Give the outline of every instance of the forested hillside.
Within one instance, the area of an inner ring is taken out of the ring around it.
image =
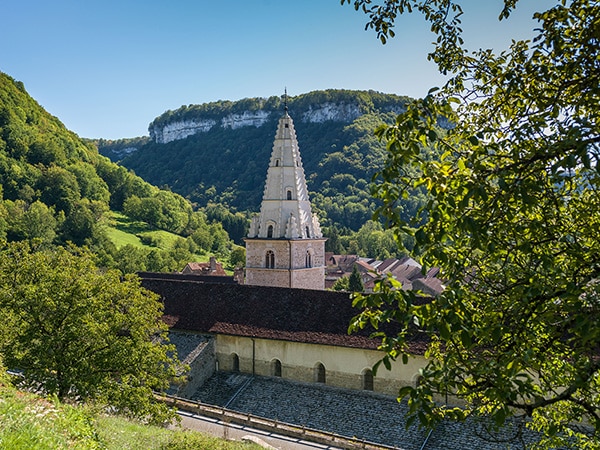
[[[180,195],[157,188],[98,153],[97,148],[66,129],[60,120],[46,112],[37,102],[28,95],[23,84],[0,72],[0,239],[11,241],[28,241],[45,248],[70,242],[79,246],[86,245],[94,251],[102,265],[135,270],[180,270],[194,252],[224,252],[231,245],[227,234],[219,224],[209,224],[203,212],[193,211],[190,203]],[[182,236],[173,251],[118,249],[107,237],[106,230],[108,214],[110,210],[123,212],[131,218],[142,221],[156,229],[167,230]],[[136,257],[135,264],[128,264],[127,260]]]
[[[175,111],[168,111],[150,123],[150,139],[97,142],[100,151],[155,185],[166,186],[202,207],[212,204],[223,205],[232,212],[253,212],[259,209],[269,159],[278,120],[284,111],[283,98],[271,97],[267,99],[254,98],[233,102],[224,101],[200,105],[183,106]],[[327,90],[286,98],[289,113],[294,121],[313,207],[318,213],[327,232],[349,235],[370,220],[375,206],[369,187],[373,174],[382,167],[385,156],[385,145],[374,136],[373,130],[383,122],[393,123],[396,113],[403,111],[408,98],[368,91]],[[402,208],[409,214],[423,199],[416,194],[404,202]],[[237,240],[243,235],[225,226]]]

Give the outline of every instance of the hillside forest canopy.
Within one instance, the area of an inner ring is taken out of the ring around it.
[[[283,99],[278,97],[215,102],[199,105],[185,105],[176,110],[164,113],[150,124],[150,134],[155,137],[165,127],[183,123],[215,123],[211,128],[184,138],[162,143],[150,138],[118,141],[96,141],[99,151],[157,186],[167,187],[187,198],[197,207],[205,211],[209,220],[219,221],[235,242],[240,245],[248,230],[249,217],[259,210],[265,178],[278,120],[284,111]],[[404,109],[411,98],[369,91],[328,90],[287,97],[286,102],[295,126],[312,205],[320,220],[327,239],[327,251],[376,257],[382,259],[400,254],[392,233],[381,228],[377,229],[378,236],[367,245],[364,236],[379,225],[370,221],[379,201],[370,195],[371,177],[382,168],[386,146],[372,132],[381,123],[393,123],[395,115]],[[232,114],[251,115],[258,112],[267,116],[261,126],[250,125],[232,129],[219,124]],[[405,217],[411,217],[425,201],[424,190],[418,188],[401,201]],[[309,120],[310,115],[332,106],[344,111],[359,112],[346,118],[338,117],[323,121]],[[409,238],[405,245],[412,246]]]
[[[402,291],[392,279],[383,281],[372,296],[358,296],[355,303],[364,309],[353,324],[355,328],[393,321],[403,324],[404,332],[383,337],[384,366],[397,359],[408,361],[407,338],[414,333],[429,337],[428,362],[418,386],[402,388],[400,397],[408,399],[412,419],[432,428],[444,418],[488,417],[496,427],[510,422],[540,432],[540,448],[600,448],[600,233],[600,2],[589,0],[558,0],[533,15],[538,24],[532,41],[516,40],[504,51],[465,48],[461,28],[462,2],[447,0],[341,0],[365,15],[366,25],[384,44],[401,30],[396,25],[401,15],[419,14],[428,22],[435,41],[429,57],[448,78],[447,83],[411,104],[390,124],[379,127],[375,133],[387,146],[382,168],[376,174],[373,192],[381,203],[376,212],[397,235],[411,234],[425,268],[439,267],[446,286],[443,294],[424,305],[413,293]],[[427,204],[408,222],[397,204],[417,186],[426,189]],[[507,19],[521,2],[505,0],[498,19]],[[453,408],[438,400],[447,393],[458,397],[466,408]],[[442,136],[435,127],[441,115],[455,125]],[[424,157],[423,148],[434,147],[437,158]]]
[[[0,240],[36,242],[37,247],[49,248],[69,242],[79,246],[86,246],[92,250],[102,266],[119,269],[126,273],[145,270],[170,272],[181,269],[198,255],[213,254],[226,258],[234,246],[227,233],[216,219],[210,220],[204,211],[192,208],[190,202],[178,194],[157,188],[131,172],[100,155],[92,142],[83,140],[65,128],[57,118],[49,114],[27,93],[23,84],[0,72]],[[180,237],[167,250],[153,244],[149,249],[128,246],[117,248],[107,234],[112,212],[120,211],[131,219],[144,222],[152,229],[169,231]]]
[[[63,400],[92,402],[116,412],[147,421],[162,423],[174,413],[153,400],[152,390],[165,390],[174,379],[175,370],[182,371],[166,338],[166,327],[162,322],[162,305],[154,294],[142,289],[138,279],[129,274],[141,270],[178,271],[200,251],[226,255],[234,245],[219,223],[209,222],[202,211],[194,211],[190,203],[178,194],[158,189],[99,154],[94,146],[65,129],[60,121],[46,112],[27,93],[22,83],[0,72],[0,295],[0,361],[19,373],[20,387],[30,387]],[[124,246],[118,248],[107,235],[114,212],[126,214],[150,227],[170,231],[176,238],[169,249]]]

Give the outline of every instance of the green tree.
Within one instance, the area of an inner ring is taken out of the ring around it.
[[[175,347],[166,344],[166,326],[161,322],[162,306],[156,295],[140,287],[139,280],[133,277],[121,278],[118,271],[101,271],[93,263],[89,252],[73,252],[60,248],[50,251],[34,252],[27,243],[13,243],[6,246],[0,254],[0,316],[4,334],[1,351],[8,367],[21,370],[24,383],[49,394],[55,394],[62,400],[92,401],[112,406],[119,413],[159,422],[169,416],[167,408],[152,401],[152,390],[166,390],[175,372],[176,358],[171,355]]]
[[[77,163],[70,165],[67,169],[76,176],[79,187],[80,185],[81,196],[90,200],[96,200],[108,204],[110,197],[110,193],[108,187],[102,178],[97,173],[94,166],[81,162],[77,162]]]
[[[355,239],[359,247],[358,254],[383,260],[395,256],[398,251],[398,246],[395,241],[393,232],[390,230],[384,230],[382,225],[378,222],[371,221],[367,221],[358,231],[350,236],[349,239]]]
[[[336,226],[331,226],[324,230],[324,235],[327,236],[327,240],[325,243],[325,249],[327,252],[331,252],[335,254],[341,254],[345,251],[340,241],[340,232]]]
[[[57,234],[58,222],[54,215],[52,208],[48,208],[44,203],[38,201],[28,204],[21,200],[17,200],[14,202],[6,200],[5,204],[8,222],[8,229],[7,238],[12,241],[15,240],[39,240],[42,245],[48,246],[52,244]]]
[[[70,242],[78,246],[89,244],[100,231],[97,224],[97,220],[90,208],[90,202],[81,200],[72,205],[71,212],[66,216],[61,228],[61,238],[63,242]]]
[[[246,251],[245,247],[234,245],[231,251],[229,259],[230,265],[233,268],[241,268],[245,267],[246,259]]]
[[[364,292],[364,286],[361,277],[360,273],[356,265],[354,264],[353,269],[348,281],[348,290],[352,292]]]
[[[450,0],[344,0],[369,15],[367,27],[375,29],[383,43],[394,35],[394,21],[400,13],[421,12],[438,38],[430,57],[448,77],[446,85],[410,105],[393,126],[381,126],[375,133],[387,143],[387,155],[372,191],[383,203],[377,212],[401,239],[411,224],[402,219],[398,201],[417,185],[425,189],[431,200],[415,217],[414,241],[425,268],[437,266],[446,282],[446,291],[426,305],[416,299],[414,293],[401,291],[390,279],[382,282],[373,296],[359,296],[355,303],[365,309],[352,325],[357,327],[389,320],[401,323],[403,332],[385,337],[381,348],[387,352],[384,364],[409,353],[407,337],[414,332],[429,336],[428,361],[418,387],[403,387],[399,396],[408,398],[412,417],[431,427],[443,417],[462,419],[470,415],[488,416],[497,426],[513,415],[526,426],[542,433],[541,447],[599,448],[600,357],[600,283],[600,194],[600,107],[600,3],[590,0],[557,0],[553,6],[534,15],[539,23],[533,42],[514,40],[510,48],[497,54],[489,50],[470,51],[464,47],[460,26],[461,7]],[[465,408],[455,409],[435,402],[435,395],[449,392],[464,402]],[[508,17],[518,1],[506,0],[500,18]],[[455,125],[443,136],[435,130],[441,120]],[[429,160],[423,156],[425,147],[433,147],[442,156]],[[591,426],[589,434],[580,423]]]
[[[222,205],[212,204],[213,203],[207,205],[204,209],[208,222],[220,222],[232,240],[239,244],[243,243],[243,239],[247,234],[249,227],[249,221],[247,217],[241,213],[233,213],[228,209]]]
[[[349,285],[349,277],[345,276],[338,278],[333,284],[331,289],[335,291],[348,291],[350,290]]]
[[[71,213],[75,207],[76,203],[81,199],[80,190],[76,176],[61,167],[53,166],[47,169],[42,177],[38,181],[38,187],[41,192],[41,201],[50,206],[55,206],[56,210],[65,212],[67,215]]]
[[[141,271],[147,271],[147,262],[149,258],[150,251],[145,248],[138,247],[130,244],[127,244],[117,250],[115,256],[115,260],[116,268],[120,270],[124,274],[132,274]]]

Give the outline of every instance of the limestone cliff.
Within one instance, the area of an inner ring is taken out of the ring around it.
[[[250,98],[237,101],[224,101],[184,106],[162,114],[149,125],[150,137],[98,143],[100,152],[158,186],[166,186],[189,199],[200,207],[220,204],[237,211],[256,211],[260,208],[266,172],[268,168],[278,122],[286,108],[293,119],[306,178],[306,189],[319,194],[311,195],[311,201],[324,227],[336,224],[356,231],[370,218],[376,205],[370,195],[369,184],[375,172],[382,167],[385,156],[385,144],[373,136],[373,130],[382,123],[393,123],[396,113],[403,111],[410,98],[370,91],[326,90],[288,97]],[[227,230],[239,240],[248,232],[241,229],[233,232],[231,227]],[[299,234],[298,230],[289,233]]]
[[[200,133],[204,133],[215,127],[234,130],[243,127],[259,127],[269,121],[276,121],[281,113],[283,100],[278,97],[271,97],[267,99],[261,98],[246,99],[236,102],[215,102],[207,104],[183,106],[175,111],[168,111],[154,120],[149,127],[150,138],[156,143],[163,144],[182,139]],[[375,110],[401,112],[407,98],[370,91],[357,91],[329,90],[327,91],[316,91],[296,97],[289,97],[285,99],[292,115],[300,122],[313,123],[321,123],[329,121],[349,124],[362,115]]]

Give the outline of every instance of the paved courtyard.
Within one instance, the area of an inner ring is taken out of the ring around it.
[[[404,416],[407,410],[406,404],[396,402],[395,398],[371,392],[335,388],[325,385],[293,382],[279,378],[259,377],[236,373],[222,372],[213,375],[191,398],[206,403],[226,407],[230,409],[280,421],[396,447],[400,449],[415,450],[514,449],[524,448],[524,442],[532,439],[532,435],[514,427],[505,428],[501,433],[492,432],[485,423],[473,421],[462,424],[444,422],[428,436],[428,432],[413,425],[406,430]]]

